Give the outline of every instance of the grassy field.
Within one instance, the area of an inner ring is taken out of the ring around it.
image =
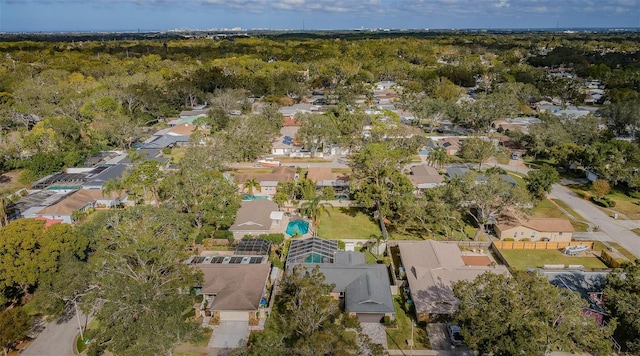
[[[380,230],[376,222],[372,221],[367,214],[360,209],[356,208],[334,207],[329,209],[330,215],[328,216],[323,214],[320,219],[320,224],[318,234],[320,237],[328,239],[368,239],[373,236],[377,236],[381,234]]]
[[[532,218],[564,218],[569,219],[572,225],[576,231],[580,231],[583,232],[588,230],[588,224],[570,219],[563,211],[558,208],[554,203],[555,202],[577,218],[578,219],[583,219],[582,217],[570,208],[563,202],[558,200],[557,199],[553,202],[547,199],[544,199],[533,209],[532,214]]]
[[[607,268],[607,266],[595,256],[583,257],[585,256],[569,256],[565,255],[559,250],[499,250],[511,268],[519,270],[525,270],[528,268],[542,267],[546,264],[583,265],[586,269],[593,268]]]
[[[507,172],[508,176],[509,176],[515,180],[518,185],[519,185],[526,188],[526,183],[522,176],[519,174],[511,172]]]
[[[562,218],[567,216],[564,213],[548,199],[543,199],[533,210],[531,216],[535,218]]]
[[[171,149],[171,153],[167,155],[163,154],[163,157],[169,158],[170,162],[177,164],[180,163],[181,159],[185,156],[188,147],[184,146],[178,146]]]
[[[407,341],[412,339],[411,333],[412,329],[412,322],[408,315],[401,307],[402,299],[400,296],[394,296],[394,303],[396,311],[396,319],[398,323],[398,329],[387,328],[387,341],[389,349],[411,350],[410,346]],[[413,337],[414,345],[413,349],[420,350],[427,350],[431,348],[427,333],[425,329],[417,326],[413,328]]]
[[[608,194],[607,197],[612,200],[616,202],[616,206],[610,209],[624,215],[631,220],[635,220],[640,219],[640,200],[630,197],[622,192],[618,191],[612,191],[612,193]]]
[[[270,173],[272,172],[272,168],[258,167],[254,167],[256,168],[235,168],[232,170],[236,173],[241,174],[265,174]]]
[[[332,168],[331,171],[332,173],[337,174],[351,174],[352,172],[351,168]]]

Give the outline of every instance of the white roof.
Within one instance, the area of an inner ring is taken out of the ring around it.
[[[284,212],[280,211],[274,211],[270,213],[270,219],[275,220],[282,220],[284,216]]]

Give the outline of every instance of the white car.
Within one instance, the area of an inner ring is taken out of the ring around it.
[[[461,330],[459,326],[451,325],[447,325],[447,331],[451,344],[455,346],[459,346],[463,344],[463,338],[461,332]]]

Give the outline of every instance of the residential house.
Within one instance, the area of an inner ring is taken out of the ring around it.
[[[105,193],[101,190],[94,189],[90,190],[85,189],[81,189],[70,194],[60,201],[37,212],[37,216],[49,219],[61,220],[65,223],[73,223],[72,215],[75,211],[84,211],[90,208],[111,208],[119,205],[125,199],[117,192]]]
[[[362,322],[381,323],[386,315],[392,319],[396,316],[387,267],[382,264],[366,264],[364,253],[353,251],[346,252],[338,250],[337,242],[315,237],[303,240],[292,240],[287,260],[287,269],[299,267],[311,270],[317,266],[325,278],[325,283],[334,285],[331,295],[340,301],[343,309],[351,315],[356,316]]]
[[[549,282],[557,287],[579,293],[582,298],[588,302],[588,306],[582,308],[582,314],[592,316],[597,323],[602,326],[605,318],[608,314],[604,306],[604,289],[607,276],[611,271],[586,271],[574,269],[560,270],[554,270],[538,269],[534,272],[547,278]]]
[[[575,231],[569,220],[560,218],[542,218],[520,219],[509,217],[501,217],[494,226],[497,236],[502,240],[509,238],[519,242],[521,240],[534,241],[570,242],[574,231]]]
[[[306,176],[306,178],[316,183],[318,190],[322,191],[323,188],[328,187],[332,187],[338,196],[349,195],[349,183],[350,177],[344,174],[338,173],[333,173],[331,167],[309,167]]]
[[[271,200],[263,199],[257,199],[253,200],[245,200],[241,202],[241,206],[237,212],[235,222],[229,229],[233,234],[234,238],[238,240],[242,239],[245,235],[252,235],[256,236],[262,234],[269,234],[273,226],[279,226],[282,222],[282,215],[273,216],[272,212],[278,212],[278,205]],[[277,219],[279,216],[280,220]]]
[[[524,133],[528,133],[531,126],[543,122],[539,119],[534,117],[516,117],[518,118],[506,119],[502,119],[494,121],[491,126],[497,130],[499,129],[513,131],[519,131]]]
[[[203,302],[198,307],[198,312],[201,316],[217,318],[221,321],[247,321],[257,318],[260,307],[265,304],[266,290],[270,272],[270,263],[247,263],[213,262],[213,258],[194,265],[203,272],[202,285],[195,289],[198,293],[203,295]],[[229,261],[233,257],[227,257]]]
[[[437,146],[441,147],[446,150],[447,155],[455,155],[461,149],[464,138],[454,137],[445,137],[436,141],[431,140],[430,144],[433,148]]]
[[[277,183],[294,181],[298,179],[298,175],[295,167],[280,166],[272,169],[271,173],[254,173],[238,174],[234,176],[239,192],[246,192],[244,185],[245,182],[251,179],[256,179],[260,185],[260,190],[254,188],[254,196],[262,198],[273,199],[273,198],[277,192]]]
[[[436,187],[444,184],[444,179],[438,172],[434,167],[427,165],[418,165],[410,167],[410,173],[409,178],[415,187],[416,191],[423,189],[427,189]]]
[[[299,129],[299,126],[283,126],[280,130],[280,136],[272,143],[271,154],[276,155],[284,156],[288,156],[301,150],[301,146],[295,141],[295,137]]]
[[[409,290],[410,298],[414,304],[418,320],[431,322],[448,320],[457,309],[460,301],[453,295],[453,287],[457,282],[462,280],[471,281],[480,275],[486,272],[509,275],[507,267],[502,265],[498,265],[491,255],[485,251],[476,252],[470,251],[462,251],[456,242],[441,242],[433,240],[426,241],[404,241],[398,242],[402,266],[406,274]]]

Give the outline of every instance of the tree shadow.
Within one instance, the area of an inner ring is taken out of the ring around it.
[[[340,207],[339,209],[340,213],[342,213],[348,216],[353,217],[357,216],[360,213],[364,213],[361,208],[344,207]]]

